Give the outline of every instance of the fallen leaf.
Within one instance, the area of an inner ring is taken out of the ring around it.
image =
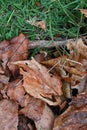
[[[77,44],[77,48],[78,54],[79,54],[85,59],[87,59],[87,46],[83,41],[81,38],[79,40],[78,38]]]
[[[43,110],[43,113],[40,120],[36,121],[35,122],[37,130],[41,130],[39,129],[44,130],[52,130],[54,121],[54,115],[50,109],[46,104]]]
[[[84,65],[81,60],[81,58],[79,62],[79,60],[80,56],[76,62],[76,57],[72,55],[65,55],[57,58],[56,58],[41,62],[43,64],[49,67],[50,67],[49,71],[52,71],[54,68],[58,74],[59,75],[60,75],[62,79],[72,84],[76,84],[75,85],[80,82],[81,79],[85,77],[87,73],[86,70],[86,64]],[[86,47],[83,47],[83,53],[81,49],[82,49],[80,45],[79,47],[80,42],[79,40],[78,46],[79,50],[77,48],[77,52],[78,52],[76,56],[78,55],[79,57],[80,55],[85,58],[87,57],[83,56],[84,48]],[[85,50],[86,52],[86,49]]]
[[[87,76],[83,77],[85,78],[80,79],[80,80],[79,84],[73,85],[71,85],[71,89],[77,89],[79,94],[83,92],[87,92]]]
[[[77,96],[78,97],[73,98],[71,104],[67,110],[61,115],[56,118],[54,123],[54,127],[53,130],[86,130],[87,128],[87,94],[84,93]]]
[[[80,56],[81,58],[83,58],[83,59],[87,59],[87,45],[84,43],[84,41],[82,40],[82,38],[79,38],[77,41],[74,41],[68,44],[67,44],[67,49],[69,49],[71,53],[73,52],[73,55],[74,55],[73,59],[74,58],[73,60],[75,59],[75,56],[77,57],[78,56],[79,57]],[[78,60],[77,58],[76,60]],[[75,50],[76,50],[76,53]],[[76,55],[75,54],[76,54]],[[77,56],[76,55],[77,55]]]
[[[18,130],[17,125],[18,127],[18,105],[16,103],[9,100],[3,99],[5,100],[0,101],[0,130]]]
[[[60,97],[62,94],[62,89],[61,91],[62,85],[61,81],[59,77],[60,76],[54,75],[52,75],[49,73],[47,68],[41,65],[33,59],[34,60],[28,61],[24,61],[14,62],[14,64],[18,65],[20,69],[20,72],[23,76],[23,86],[27,93],[36,98],[38,98],[46,102],[50,105],[56,105],[60,103],[61,102]]]
[[[25,92],[24,88],[22,86],[22,81],[21,83],[19,79],[15,80],[14,81],[9,83],[7,86],[7,88],[5,84],[5,86],[7,89],[8,87],[7,92],[7,96],[12,100],[16,101],[20,104],[23,99]],[[17,84],[18,84],[18,85],[17,86]]]
[[[85,17],[87,17],[87,9],[79,9],[82,14],[84,14]]]
[[[35,17],[35,20],[33,17],[33,19],[29,21],[28,19],[27,22],[28,23],[35,26],[40,28],[44,30],[45,32],[46,30],[46,26],[45,21],[37,21]]]
[[[33,24],[36,26],[44,30],[45,32],[46,30],[46,28],[45,21],[38,21],[40,22],[37,21]]]
[[[2,65],[5,71],[6,69],[7,71],[7,67],[8,67],[13,75],[15,75],[17,68],[17,66],[12,65],[8,62],[14,61],[23,60],[27,58],[28,52],[28,45],[29,41],[28,40],[25,36],[24,34],[20,34],[17,38],[14,38],[8,41],[6,41],[0,42],[0,60],[2,61]]]
[[[45,106],[44,102],[41,101],[41,100],[33,98],[31,98],[31,99],[26,107],[22,108],[19,112],[19,114],[23,114],[29,118],[35,121],[40,120],[43,112],[44,106]]]

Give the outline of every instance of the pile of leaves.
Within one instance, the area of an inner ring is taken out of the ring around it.
[[[87,128],[87,45],[85,41],[81,38],[76,41],[72,41],[71,43],[66,44],[66,46],[69,51],[70,52],[66,54],[56,58],[47,60],[45,52],[42,52],[36,55],[30,60],[28,60],[29,54],[28,49],[29,51],[29,41],[24,34],[20,34],[19,36],[7,41],[7,40],[0,42],[0,123],[0,130],[57,130],[71,130],[76,129],[76,130],[80,129],[82,130]],[[73,97],[77,95],[77,97]],[[67,110],[67,106],[69,106]],[[73,100],[70,102],[68,101]]]

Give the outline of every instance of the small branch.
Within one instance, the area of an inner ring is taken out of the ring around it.
[[[67,39],[69,40],[65,40],[53,41],[53,42],[45,40],[40,40],[30,41],[29,45],[29,49],[30,49],[39,48],[37,47],[41,48],[45,47],[48,48],[55,47],[63,45],[66,45],[67,43],[71,43],[69,42],[76,40],[74,39]]]

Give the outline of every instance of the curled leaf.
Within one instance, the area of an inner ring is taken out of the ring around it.
[[[28,61],[23,61],[15,62],[14,64],[18,65],[20,69],[20,72],[23,76],[23,87],[25,88],[26,92],[30,94],[32,96],[36,98],[38,98],[46,102],[50,105],[56,105],[60,103],[61,101],[60,102],[60,97],[62,94],[62,89],[61,91],[62,85],[60,78],[56,75],[50,75],[50,73],[49,73],[47,68],[41,65],[33,59],[34,60]]]
[[[87,17],[87,9],[79,9],[82,14],[84,14],[85,17]]]

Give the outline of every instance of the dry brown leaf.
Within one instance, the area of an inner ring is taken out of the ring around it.
[[[79,9],[82,14],[84,14],[85,17],[87,17],[87,9]]]
[[[23,87],[25,88],[26,92],[30,94],[32,96],[36,98],[38,98],[46,102],[50,105],[56,105],[60,103],[60,97],[62,94],[62,89],[61,91],[62,84],[60,79],[57,75],[53,75],[53,76],[49,73],[47,68],[41,65],[33,59],[34,60],[28,61],[23,61],[15,62],[14,64],[18,65],[20,69],[20,72],[23,76]],[[54,101],[53,99],[54,96]]]
[[[50,66],[49,72],[50,71],[54,69],[55,69],[57,73],[61,76],[62,79],[72,84],[73,85],[75,85],[79,83],[81,79],[85,77],[87,74],[86,66],[87,62],[85,65],[82,61],[84,61],[81,59],[85,58],[87,59],[86,57],[87,47],[82,40],[83,39],[78,39],[77,44],[74,42],[71,43],[67,45],[67,46],[70,51],[70,55],[67,55],[63,56],[53,59],[46,61],[40,62],[43,64],[49,67]],[[73,54],[72,52],[73,50]]]
[[[56,58],[45,61],[41,62],[43,64],[51,67],[51,66],[55,68],[55,67],[59,67],[63,66],[66,62],[67,56],[65,55],[57,58]]]
[[[83,70],[83,73],[82,70],[80,71],[76,68],[72,67],[64,66],[64,68],[68,73],[73,74],[78,76],[82,76],[81,77],[85,75],[86,75],[86,71]]]
[[[87,59],[87,46],[83,41],[81,38],[79,40],[78,38],[77,44],[76,48],[77,47],[78,54],[79,54],[85,59]]]
[[[41,100],[33,98],[31,98],[31,99],[26,107],[25,107],[19,111],[19,114],[23,114],[29,118],[35,121],[36,121],[40,120],[42,115],[43,111],[45,105],[44,102],[41,101]]]
[[[13,82],[7,83],[9,84],[2,86],[1,84],[1,92],[3,96],[3,98],[8,98],[6,99],[10,98],[9,99],[14,101],[18,103],[21,107],[23,107],[27,106],[30,101],[32,98],[28,93],[27,95],[22,85],[22,83],[20,79],[16,79],[18,80],[14,80]]]
[[[32,96],[28,95],[30,94],[25,94],[22,99],[20,103],[19,101],[19,105],[22,107],[26,107],[29,103],[31,99],[32,101]]]
[[[77,89],[79,94],[83,92],[86,92],[87,94],[87,76],[83,77],[85,78],[80,79],[80,80],[79,84],[74,85],[76,84],[72,85],[71,86],[72,89]]]
[[[40,28],[44,30],[45,32],[46,30],[46,25],[45,21],[41,20],[43,21],[37,21],[37,20],[33,18],[33,19],[29,21],[28,19],[27,21],[28,23],[35,26]]]
[[[18,79],[14,81],[9,83],[7,86],[8,90],[7,88],[7,96],[12,100],[16,101],[20,104],[23,99],[25,92],[24,88],[22,86],[22,81],[21,83],[19,79]],[[20,82],[20,83],[19,84],[19,82]],[[18,84],[18,85],[17,86],[17,84]],[[6,85],[5,86],[6,88]]]
[[[53,130],[86,130],[87,128],[87,96],[84,92],[83,94],[77,96],[77,98],[73,98],[71,105],[63,114],[57,117],[54,123],[54,127]]]
[[[45,21],[38,21],[40,22],[37,21],[33,24],[36,26],[44,30],[45,32],[46,30],[46,26]]]
[[[54,121],[54,116],[52,112],[48,106],[46,104],[43,110],[43,113],[40,120],[36,121],[35,122],[37,130],[52,130]]]
[[[7,69],[7,65],[8,67],[13,74],[14,75],[15,75],[17,68],[16,66],[10,64],[9,62],[14,61],[23,60],[27,58],[28,52],[28,45],[29,41],[28,40],[25,36],[24,34],[20,34],[19,36],[8,41],[6,41],[0,42],[0,60],[3,62],[2,65],[5,71]]]
[[[0,130],[18,130],[17,125],[18,127],[18,105],[15,103],[11,101],[5,99],[1,101],[0,102]]]
[[[87,59],[87,46],[82,39],[83,38],[79,38],[76,43],[76,41],[75,41],[68,44],[67,45],[68,50],[69,49],[71,53],[73,52],[75,56],[73,58],[74,61],[75,59],[74,60],[75,57],[77,54],[78,57],[82,59],[83,57],[83,59]],[[76,49],[76,55],[75,55],[75,51]],[[79,56],[80,56],[81,57],[79,57]],[[79,59],[76,59],[77,60]],[[80,61],[78,61],[78,62],[79,62]]]

